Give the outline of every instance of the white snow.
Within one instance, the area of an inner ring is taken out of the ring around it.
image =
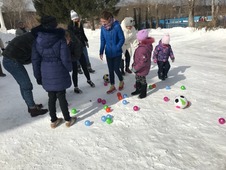
[[[125,75],[125,88],[121,93],[130,96],[127,100],[130,104],[124,105],[117,97],[117,92],[107,96],[106,92],[109,86],[104,86],[102,76],[108,72],[106,61],[99,60],[100,30],[93,31],[85,30],[88,37],[90,46],[89,51],[92,67],[97,71],[90,75],[96,86],[93,90],[87,83],[84,75],[79,75],[79,87],[83,90],[83,94],[73,94],[73,87],[67,90],[67,97],[69,104],[69,109],[75,108],[79,111],[77,115],[80,120],[73,126],[67,129],[64,124],[55,129],[50,129],[50,118],[48,114],[34,118],[29,117],[25,103],[21,97],[17,83],[7,71],[3,69],[7,76],[0,79],[0,158],[0,170],[29,170],[33,169],[42,170],[54,169],[59,170],[85,170],[89,169],[98,170],[217,170],[226,170],[226,124],[220,125],[217,120],[221,117],[226,118],[226,55],[226,29],[221,29],[206,32],[202,30],[195,31],[191,28],[175,28],[171,29],[163,29],[151,30],[150,35],[156,39],[155,46],[166,31],[171,35],[171,43],[176,59],[172,64],[167,81],[160,81],[157,77],[157,66],[153,62],[150,73],[147,77],[148,84],[156,84],[157,88],[148,90],[148,96],[144,99],[138,99],[137,96],[131,97],[130,93],[134,90],[135,75]],[[43,103],[47,109],[48,96],[41,86],[37,85],[34,78],[31,65],[26,65],[34,87],[33,93],[36,103]],[[97,98],[106,99],[107,104],[114,110],[109,114],[113,115],[113,123],[109,125],[101,121],[101,117],[107,114],[102,105],[97,103]],[[191,102],[191,106],[185,109],[177,109],[174,105],[174,98],[179,95],[183,95]],[[12,34],[5,35],[1,33],[3,40],[8,41]],[[84,125],[85,120],[89,120],[94,123],[89,127]],[[57,104],[58,117],[62,117],[61,110]],[[140,107],[139,112],[132,111],[135,105]],[[165,96],[169,98],[169,103],[162,100]],[[182,85],[186,86],[186,90],[180,90]],[[171,90],[166,90],[165,86],[170,86]],[[115,82],[118,86],[118,78]]]

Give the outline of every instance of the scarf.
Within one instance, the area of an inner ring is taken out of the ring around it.
[[[111,18],[110,22],[108,24],[104,24],[103,26],[106,30],[110,30],[112,26],[113,22],[114,24],[115,19],[113,18]]]

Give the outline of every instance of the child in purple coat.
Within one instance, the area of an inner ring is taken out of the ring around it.
[[[169,33],[163,36],[163,37],[159,42],[159,43],[155,48],[153,55],[153,59],[156,64],[157,62],[158,68],[158,75],[159,79],[164,80],[169,77],[167,75],[170,68],[170,64],[168,60],[170,56],[171,59],[173,63],[175,59],[170,43],[169,45],[170,39]]]
[[[155,40],[151,37],[148,37],[148,30],[147,30],[143,29],[145,30],[140,30],[137,34],[137,39],[139,42],[139,44],[137,48],[134,53],[134,61],[132,65],[132,71],[136,74],[135,79],[136,77],[136,90],[130,94],[132,95],[136,95],[140,94],[139,97],[141,99],[146,97],[147,93],[147,86],[146,77],[148,74],[150,69],[151,63],[151,56],[153,48],[152,44],[154,41]]]

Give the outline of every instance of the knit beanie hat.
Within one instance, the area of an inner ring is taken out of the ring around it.
[[[137,39],[138,41],[142,41],[146,39],[147,37],[148,39],[148,30],[147,29],[143,29],[143,30],[138,31],[137,35]]]
[[[71,16],[71,20],[78,19],[79,17],[77,13],[73,10],[71,10],[70,13]]]
[[[134,19],[131,17],[126,17],[125,16],[124,21],[126,27],[129,26],[134,26],[135,24]]]
[[[55,17],[51,16],[43,16],[41,19],[41,25],[45,28],[56,28],[57,26],[57,21]]]
[[[170,35],[168,33],[164,35],[162,39],[162,43],[165,44],[169,44],[170,40]]]

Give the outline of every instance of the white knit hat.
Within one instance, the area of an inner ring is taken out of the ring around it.
[[[78,19],[79,17],[77,13],[73,10],[71,10],[70,13],[71,16],[71,20]]]
[[[169,44],[170,40],[170,35],[168,33],[164,35],[162,39],[162,43],[165,44]]]
[[[134,26],[135,24],[134,19],[131,17],[125,17],[124,20],[125,26]]]

